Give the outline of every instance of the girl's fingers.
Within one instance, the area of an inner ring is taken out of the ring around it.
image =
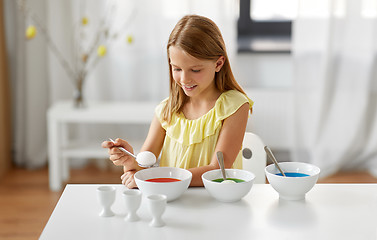
[[[109,157],[110,160],[112,161],[116,161],[122,159],[124,156],[121,154],[111,154]]]
[[[126,187],[129,180],[130,176],[129,172],[124,173],[121,177],[123,186],[124,184]]]
[[[124,165],[124,161],[122,160],[112,160],[113,164],[117,166],[123,166]]]
[[[130,184],[131,180],[129,179],[128,178],[125,184],[126,187],[130,189]]]
[[[126,185],[127,178],[123,178],[122,180],[122,184],[125,185]]]
[[[134,172],[130,172],[132,171],[128,172],[126,172],[122,175],[121,176],[123,186],[124,184],[127,188],[131,188],[129,189],[136,187],[136,184],[134,180]]]
[[[127,163],[132,163],[130,162],[130,158],[129,156],[122,153],[123,154],[111,154],[109,157],[109,158],[114,164],[118,166],[125,165]]]
[[[125,177],[126,173],[123,173],[120,178],[123,180]]]
[[[124,155],[124,153],[122,151],[115,147],[111,147],[113,148],[109,148],[108,153],[111,154],[120,154]]]
[[[125,181],[125,186],[130,189],[132,188],[131,184],[132,186],[131,182],[132,184],[132,177],[129,178],[128,177],[126,183]]]
[[[110,141],[103,141],[101,145],[102,148],[111,148],[115,145]]]
[[[133,176],[129,178],[125,185],[126,185],[127,188],[131,189],[136,187],[136,183],[135,182]]]
[[[135,181],[132,180],[127,186],[130,190],[131,189],[138,187],[137,186],[135,182]]]
[[[110,141],[105,141],[101,143],[102,147],[107,148],[108,148],[109,159],[113,162],[114,165],[119,166],[129,165],[128,169],[129,167],[130,169],[132,165],[136,165],[131,161],[132,162],[129,161],[131,157],[127,155],[117,148],[121,146],[127,149],[132,152],[133,152],[132,146],[128,144],[128,142],[122,139],[118,138],[117,138],[114,143]]]
[[[122,184],[125,185],[126,185],[127,181],[129,177],[129,172],[125,172],[121,177],[122,181]]]

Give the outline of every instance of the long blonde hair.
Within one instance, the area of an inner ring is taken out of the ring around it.
[[[216,61],[221,56],[225,56],[225,61],[220,71],[215,73],[215,85],[220,92],[224,92],[228,90],[237,90],[245,94],[244,90],[240,86],[235,79],[231,69],[226,50],[225,44],[220,31],[216,24],[211,20],[205,17],[196,15],[186,15],[179,21],[171,32],[167,46],[167,52],[169,64],[170,86],[169,97],[167,103],[164,108],[162,114],[162,119],[170,123],[173,113],[177,113],[181,112],[184,105],[188,99],[181,87],[174,81],[172,74],[172,67],[170,64],[169,46],[175,46],[180,48],[184,51],[194,57],[199,59]]]

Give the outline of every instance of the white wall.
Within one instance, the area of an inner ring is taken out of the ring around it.
[[[247,94],[255,102],[254,105],[253,113],[249,119],[247,130],[252,132],[260,136],[266,145],[268,145],[272,148],[282,150],[287,150],[291,149],[292,139],[292,135],[291,135],[293,111],[292,104],[293,106],[292,91],[289,89],[259,88],[246,89]]]
[[[244,87],[248,95],[254,102],[254,106],[253,113],[248,122],[247,130],[255,133],[261,137],[265,144],[275,149],[282,150],[289,150],[292,145],[292,135],[291,135],[293,112],[293,97],[292,93],[293,79],[293,68],[290,54],[238,54],[236,58],[232,64],[234,72],[238,82]]]
[[[290,54],[283,53],[281,54],[271,54],[240,53],[236,55],[235,59],[231,59],[231,64],[237,81],[245,88],[279,88],[277,89],[286,88],[291,88],[293,84],[293,74],[292,59]]]

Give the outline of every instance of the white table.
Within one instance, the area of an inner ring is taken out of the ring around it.
[[[69,177],[69,167],[67,159],[72,157],[85,158],[99,158],[107,156],[107,151],[101,148],[100,143],[88,144],[86,141],[84,146],[81,142],[72,142],[68,137],[68,125],[72,123],[118,124],[149,124],[153,118],[154,110],[157,104],[153,102],[89,102],[85,108],[74,108],[72,100],[71,101],[58,102],[49,109],[47,114],[48,122],[48,142],[49,176],[49,181],[50,189],[54,191],[61,190],[62,182]]]
[[[148,226],[151,217],[144,196],[138,213],[141,218],[139,222],[127,222],[123,220],[125,214],[121,192],[126,188],[121,185],[114,185],[117,189],[117,197],[112,209],[116,213],[116,217],[104,218],[98,216],[100,209],[96,196],[96,188],[100,185],[67,185],[40,238],[41,239],[124,239],[159,239],[163,240],[224,239],[245,239],[262,240],[285,239],[293,240],[297,239],[342,240],[350,239],[371,240],[377,239],[377,184],[317,184],[307,195],[305,201],[284,201],[279,199],[278,195],[269,184],[255,184],[248,195],[240,201],[233,203],[223,203],[211,198],[204,188],[190,188],[178,199],[168,203],[163,218],[167,225],[161,228],[153,228]]]

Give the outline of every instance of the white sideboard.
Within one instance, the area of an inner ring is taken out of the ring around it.
[[[72,101],[62,101],[57,103],[50,107],[47,114],[48,126],[48,150],[49,172],[49,185],[51,190],[56,191],[60,190],[63,182],[69,177],[69,167],[68,158],[99,158],[107,156],[107,150],[102,148],[97,144],[75,142],[68,137],[69,127],[71,123],[90,124],[149,124],[153,118],[154,110],[157,104],[156,102],[88,102],[84,108],[74,108]]]

